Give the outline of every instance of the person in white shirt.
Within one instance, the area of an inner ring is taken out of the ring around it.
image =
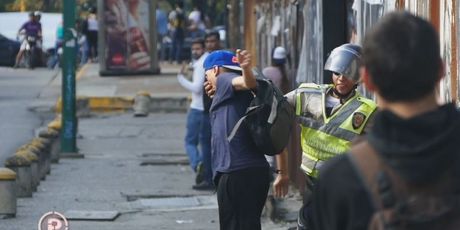
[[[98,24],[97,11],[95,8],[91,8],[89,16],[88,14],[87,23],[87,38],[89,46],[89,55],[92,62],[97,62],[98,52]]]
[[[188,17],[188,20],[193,24],[198,28],[196,29],[203,30],[203,32],[206,28],[203,18],[204,18],[202,14],[202,13],[196,5],[193,9],[193,11],[191,11]]]
[[[203,87],[205,76],[205,72],[203,66],[203,62],[208,53],[205,53],[203,38],[192,41],[191,51],[192,55],[192,62],[190,66],[183,66],[177,77],[180,84],[186,89],[192,92],[192,99],[187,117],[187,127],[185,141],[185,148],[189,158],[190,165],[195,172],[197,172],[197,177],[196,184],[200,183],[203,175],[202,160],[202,156],[198,148],[200,138],[202,130],[203,110]],[[192,80],[190,81],[184,76],[187,71],[186,69],[192,67],[193,69]]]

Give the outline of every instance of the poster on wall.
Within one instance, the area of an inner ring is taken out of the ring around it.
[[[102,26],[102,37],[104,42],[103,47],[103,51],[104,57],[101,63],[101,72],[116,74],[142,73],[145,72],[155,72],[152,63],[152,53],[156,53],[156,50],[152,50],[152,38],[151,40],[152,29],[150,17],[151,1],[147,0],[103,0],[103,10],[99,11],[103,21]]]

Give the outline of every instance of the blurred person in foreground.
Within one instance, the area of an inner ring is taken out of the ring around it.
[[[444,74],[443,63],[440,56],[440,48],[438,34],[429,22],[407,12],[396,12],[385,15],[366,35],[363,44],[363,60],[364,66],[361,71],[363,80],[367,88],[376,94],[380,110],[375,117],[373,126],[367,136],[353,147],[348,154],[339,155],[328,162],[321,168],[318,181],[315,187],[310,208],[301,210],[299,220],[300,229],[356,230],[365,229],[460,229],[458,222],[448,228],[442,223],[451,223],[458,219],[459,208],[448,199],[458,196],[459,186],[457,181],[460,174],[458,147],[460,140],[460,114],[452,102],[441,106],[437,101],[436,88]],[[430,206],[410,206],[425,201],[440,201],[435,198],[447,199],[441,203],[434,203]],[[411,212],[424,214],[411,219]],[[435,212],[443,209],[433,217],[429,212]],[[373,224],[378,222],[383,223],[380,228]],[[413,228],[414,221],[418,226]]]

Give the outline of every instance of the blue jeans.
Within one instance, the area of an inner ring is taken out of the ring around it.
[[[187,120],[187,128],[185,140],[185,148],[189,158],[190,165],[194,171],[196,171],[198,163],[201,162],[201,156],[198,149],[203,117],[203,111],[191,108],[188,113]]]
[[[203,164],[205,172],[204,179],[206,181],[210,184],[212,184],[212,172],[211,151],[211,129],[209,113],[203,113],[202,130],[201,141],[200,141],[202,152],[202,156]]]
[[[176,35],[173,35],[172,48],[171,46],[170,55],[170,60],[175,61],[178,63],[181,63],[182,61],[182,57],[181,59],[182,53],[182,49],[184,41],[184,38],[180,36]],[[175,33],[177,33],[176,31]]]
[[[80,52],[80,64],[81,66],[87,63],[89,54],[89,46],[87,41],[84,41],[84,42],[81,46],[79,50]]]

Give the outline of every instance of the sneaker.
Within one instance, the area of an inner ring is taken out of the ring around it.
[[[194,189],[197,190],[215,190],[215,189],[214,185],[211,184],[205,181],[202,181],[202,182],[191,187]]]
[[[195,184],[197,184],[197,185],[204,181],[204,170],[203,163],[201,162],[199,162],[196,168],[196,173]]]

